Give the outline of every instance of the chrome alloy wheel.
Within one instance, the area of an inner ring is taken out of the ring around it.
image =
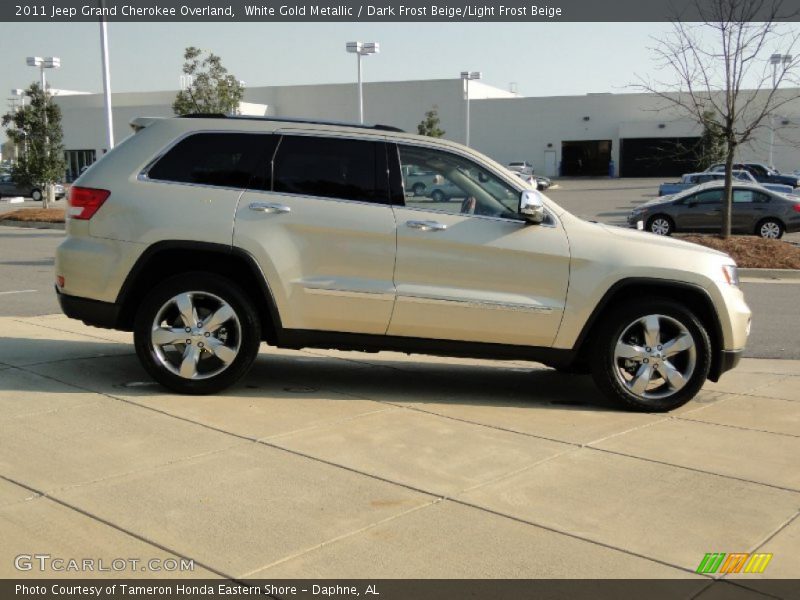
[[[640,317],[626,327],[616,343],[614,354],[614,372],[617,378],[629,392],[640,398],[654,400],[668,397],[680,390],[689,382],[696,367],[697,351],[695,341],[687,328],[676,319],[663,315],[654,314]]]
[[[161,364],[171,372],[185,379],[197,380],[206,379],[219,374],[231,365],[239,353],[242,337],[240,321],[232,307],[221,298],[208,292],[191,291],[176,295],[163,304],[158,311],[152,324],[150,339],[153,352]]]
[[[660,217],[653,220],[650,228],[652,233],[659,235],[669,235],[671,228],[670,222],[666,218]]]
[[[761,225],[759,229],[759,233],[762,238],[777,239],[781,237],[781,229],[779,224],[773,221],[766,221]]]

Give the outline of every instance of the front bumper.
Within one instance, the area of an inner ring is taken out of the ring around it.
[[[68,317],[79,320],[88,325],[108,329],[116,329],[118,326],[121,307],[116,304],[64,294],[56,287],[56,292],[59,304],[63,313]]]
[[[744,351],[740,350],[733,351],[727,350],[721,350],[713,363],[711,371],[709,372],[708,379],[714,382],[718,381],[722,374],[736,367],[740,361]]]

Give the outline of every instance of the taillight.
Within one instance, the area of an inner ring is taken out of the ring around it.
[[[800,203],[793,205],[793,210],[800,213]]]
[[[110,195],[110,191],[101,189],[72,186],[69,191],[68,206],[68,214],[70,218],[81,220],[89,220],[100,208]]]

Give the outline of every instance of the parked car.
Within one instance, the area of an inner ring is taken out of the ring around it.
[[[759,163],[734,163],[733,168],[737,170],[746,170],[751,173],[756,180],[760,183],[773,183],[789,185],[793,188],[800,186],[800,178],[796,175],[781,174],[775,169]],[[719,163],[712,166],[705,170],[708,172],[724,172],[725,168],[725,164]]]
[[[414,171],[407,174],[404,183],[406,192],[410,192],[413,196],[420,197],[427,197],[436,202],[446,202],[453,198],[462,198],[467,195],[462,189],[448,181],[440,175],[433,172]]]
[[[721,216],[724,181],[715,181],[696,186],[682,193],[649,202],[635,208],[628,216],[628,225],[661,235],[670,235],[675,232],[718,232],[721,228]],[[761,185],[736,181],[733,186],[732,211],[732,232],[760,236],[766,238],[778,239],[786,232],[800,231],[800,198],[766,189]]]
[[[725,175],[724,171],[705,172],[684,174],[681,178],[681,182],[671,183],[662,183],[659,187],[658,196],[674,195],[697,185],[711,181],[724,180]],[[734,179],[747,182],[758,183],[749,171],[745,170],[733,170],[732,173]],[[792,193],[794,189],[792,186],[774,183],[762,183],[763,187],[775,191],[785,193]]]
[[[512,171],[526,175],[533,175],[534,171],[533,165],[527,161],[513,161],[508,163],[507,168]]]
[[[522,173],[518,172],[517,175],[530,186],[535,188],[540,191],[544,191],[548,189],[552,184],[551,180],[547,177],[536,175],[529,175]]]
[[[8,173],[0,174],[0,197],[29,197],[36,201],[41,201],[43,198],[43,186],[35,186],[19,184],[14,181],[12,175]],[[55,197],[58,199],[65,197],[65,187],[61,184],[55,184]]]
[[[570,214],[491,159],[459,144],[405,133],[393,128],[248,117],[205,117],[134,120],[140,130],[80,177],[70,190],[66,237],[56,252],[56,292],[64,313],[94,326],[132,331],[138,359],[155,380],[178,393],[205,394],[221,391],[244,376],[257,356],[261,340],[282,348],[321,348],[536,360],[559,369],[590,370],[601,391],[627,408],[652,412],[670,410],[692,399],[707,379],[715,380],[738,363],[749,333],[750,312],[738,287],[736,264],[729,256],[692,244],[585,221]],[[403,172],[435,172],[469,194],[461,203],[422,203],[404,191]]]

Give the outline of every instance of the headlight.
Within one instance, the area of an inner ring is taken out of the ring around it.
[[[724,278],[727,283],[734,286],[739,287],[739,282],[738,270],[736,265],[723,265],[722,268]]]

